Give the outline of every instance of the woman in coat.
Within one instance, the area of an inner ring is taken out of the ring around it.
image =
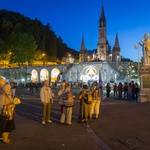
[[[0,95],[0,111],[1,109],[0,114],[1,112],[0,117],[0,131],[2,135],[3,141],[3,143],[7,144],[11,144],[12,142],[9,138],[9,136],[10,132],[14,130],[15,129],[14,116],[14,111],[15,105],[13,104],[13,100],[11,96],[11,87],[9,83],[7,83],[3,86],[2,91]]]

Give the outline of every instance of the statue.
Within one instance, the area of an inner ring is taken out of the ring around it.
[[[150,35],[146,33],[144,35],[144,40],[142,40],[140,41],[144,44],[142,44],[143,46],[143,50],[144,60],[144,64],[149,64],[150,66],[150,38],[148,36]]]
[[[95,51],[93,54],[93,60],[97,60],[97,53]]]

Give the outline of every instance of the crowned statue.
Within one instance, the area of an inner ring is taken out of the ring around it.
[[[150,65],[150,41],[149,34],[145,33],[144,36],[144,40],[141,40],[141,41],[143,44],[143,52],[144,64],[146,64]]]
[[[150,102],[150,76],[149,72],[150,70],[150,41],[149,34],[145,33],[144,35],[144,39],[140,41],[143,43],[139,45],[141,45],[142,46],[143,50],[143,58],[144,64],[145,65],[141,66],[140,73],[140,91],[139,98],[140,102]]]

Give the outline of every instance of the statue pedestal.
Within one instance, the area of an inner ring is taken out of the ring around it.
[[[140,95],[139,96],[140,102],[150,102],[150,63],[148,66],[147,64],[143,66],[142,67],[140,71],[140,75],[141,87]]]

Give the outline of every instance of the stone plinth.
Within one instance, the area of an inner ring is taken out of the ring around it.
[[[150,102],[150,65],[146,65],[142,66],[142,67],[140,71],[140,76],[141,86],[141,90],[139,98],[140,98],[140,102]]]

